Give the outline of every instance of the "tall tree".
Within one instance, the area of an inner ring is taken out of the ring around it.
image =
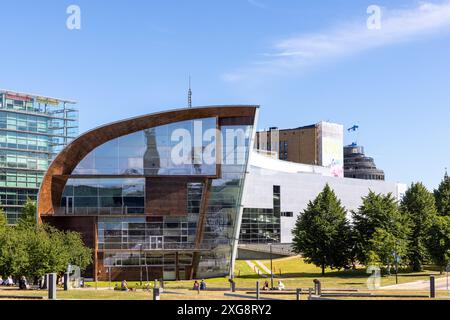
[[[434,222],[429,230],[426,243],[427,249],[432,261],[438,266],[439,266],[441,274],[442,274],[446,267],[450,262],[450,216],[437,216],[434,221]]]
[[[323,190],[314,201],[309,203],[306,210],[298,217],[293,233],[293,245],[294,251],[302,255],[307,263],[312,263],[321,268],[324,276],[326,267],[330,267],[333,269],[341,269],[348,265],[350,258],[351,246],[351,232],[349,223],[346,216],[346,211],[332,189],[327,184]]]
[[[389,231],[385,229],[377,228],[369,242],[370,246],[370,250],[367,255],[367,264],[379,264],[387,267],[387,273],[390,274],[391,267],[395,265],[397,261],[395,259],[401,259],[405,257],[407,253],[407,240],[403,237],[399,237],[393,234]]]
[[[92,263],[93,259],[93,251],[89,248],[85,246],[80,234],[76,232],[66,232],[64,238],[64,246],[70,250],[70,256],[69,263],[78,266],[83,271]]]
[[[372,263],[369,258],[373,256],[373,241],[374,235],[377,230],[384,230],[383,236],[389,235],[389,239],[395,238],[395,242],[399,244],[404,244],[407,238],[408,232],[408,228],[407,217],[400,212],[397,201],[392,194],[382,195],[370,191],[368,195],[362,198],[362,204],[357,211],[352,212],[355,247],[355,254],[357,259],[364,264]],[[382,236],[379,233],[378,239]]]
[[[22,213],[19,219],[18,224],[19,228],[25,227],[34,227],[36,226],[37,210],[37,206],[35,201],[33,201],[29,198],[28,198],[22,210]]]
[[[413,183],[406,192],[401,204],[401,211],[408,216],[411,224],[411,230],[409,240],[408,254],[410,263],[414,271],[422,271],[424,263],[428,257],[427,249],[425,245],[427,236],[436,216],[435,200],[433,196],[422,183]]]
[[[0,234],[6,229],[8,222],[7,224],[7,219],[4,211],[1,207],[0,209]]]
[[[450,179],[447,172],[446,172],[443,180],[440,185],[438,189],[434,191],[434,194],[436,202],[436,207],[439,215],[444,216],[450,216]]]

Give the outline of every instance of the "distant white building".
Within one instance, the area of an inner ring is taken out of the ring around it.
[[[407,188],[405,184],[372,180],[363,180],[335,177],[334,166],[314,166],[278,160],[253,151],[250,156],[249,170],[246,180],[243,197],[243,203],[244,211],[241,228],[240,239],[240,244],[275,243],[292,243],[292,232],[297,218],[305,209],[310,201],[316,198],[323,189],[327,182],[334,191],[350,214],[350,210],[356,210],[362,203],[361,198],[367,195],[371,190],[377,193],[386,194],[391,193],[400,201]],[[332,136],[329,140],[324,140],[322,145],[326,150],[336,144]],[[327,154],[333,154],[332,150],[328,149]]]

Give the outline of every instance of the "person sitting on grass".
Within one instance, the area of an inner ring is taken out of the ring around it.
[[[281,280],[278,282],[278,290],[283,291],[281,290],[285,290],[285,286]]]
[[[203,279],[200,284],[200,290],[205,291],[206,289],[206,283],[204,279]]]
[[[269,283],[268,281],[265,281],[263,288],[264,291],[269,291],[270,290]]]
[[[12,276],[10,276],[7,278],[8,279],[4,281],[4,285],[9,286],[14,286],[14,282],[12,278]]]
[[[126,280],[123,280],[121,286],[121,290],[124,291],[128,292],[129,290],[128,285]]]
[[[0,286],[2,286],[4,281],[3,280],[1,276],[0,277]]]
[[[194,283],[193,288],[193,290],[197,290],[196,291],[200,289],[200,287],[198,282],[197,279]]]

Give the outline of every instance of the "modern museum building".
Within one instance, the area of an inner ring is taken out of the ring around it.
[[[334,189],[348,210],[356,209],[369,190],[381,193],[391,193],[399,199],[405,188],[402,184],[379,181],[366,181],[333,176],[331,168],[298,164],[271,158],[255,149],[256,125],[259,106],[210,106],[175,110],[148,115],[109,124],[90,131],[78,137],[57,155],[43,179],[38,198],[38,220],[61,229],[80,232],[86,245],[93,249],[94,262],[85,274],[86,278],[102,280],[130,280],[149,279],[184,280],[228,275],[233,268],[240,238],[242,243],[288,243],[292,240],[291,231],[296,218],[327,183]]]

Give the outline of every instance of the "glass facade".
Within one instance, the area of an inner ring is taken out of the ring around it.
[[[254,208],[244,208],[243,220],[240,232],[240,243],[247,244],[256,244],[281,243],[281,216],[285,216],[285,214],[281,212],[281,193],[280,186],[273,186],[273,208],[260,209]]]
[[[15,224],[20,215],[23,205],[27,199],[36,200],[39,187],[44,174],[53,158],[61,149],[78,135],[78,111],[71,106],[73,102],[67,102],[24,94],[20,94],[6,91],[0,91],[0,197],[1,205],[7,215],[8,223]]]
[[[166,125],[141,131],[117,138],[106,143],[92,151],[79,165],[74,171],[72,175],[143,175],[147,176],[200,175],[216,175],[216,154],[205,154],[210,143],[215,146],[216,118],[207,118]]]
[[[56,213],[60,215],[97,216],[97,229],[98,249],[103,260],[99,263],[107,268],[130,268],[142,266],[162,268],[165,276],[183,268],[196,268],[197,277],[225,276],[229,272],[234,234],[241,201],[243,181],[245,176],[251,135],[253,129],[251,125],[225,125],[218,128],[218,119],[214,117],[174,123],[140,131],[114,139],[96,148],[85,157],[74,170],[67,183],[61,199],[61,204]],[[171,197],[171,192],[177,192],[176,207],[184,206],[186,216],[169,212],[165,214],[155,214],[150,202],[159,196],[163,201]],[[176,178],[176,188],[165,194],[151,188],[156,178],[159,187],[166,187],[159,182],[167,180],[170,186]],[[220,134],[221,145],[217,143]]]
[[[145,179],[134,179],[69,179],[64,190],[61,205],[61,212],[67,214],[85,215],[94,214],[145,214]]]
[[[202,246],[216,249],[207,253],[202,253],[198,271],[199,276],[212,274],[219,275],[223,275],[229,272],[231,260],[231,247],[233,243],[236,221],[240,207],[240,203],[245,175],[252,130],[252,126],[222,126],[221,130],[223,142],[222,150],[221,171],[221,178],[213,181],[209,193],[209,198],[206,213],[206,221]]]

